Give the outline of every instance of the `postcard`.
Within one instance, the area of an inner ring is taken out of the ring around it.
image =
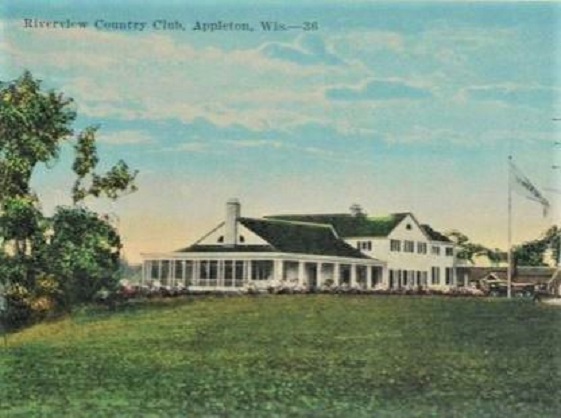
[[[4,301],[19,301],[23,320],[41,323],[7,337],[0,379],[11,378],[14,398],[2,398],[9,415],[140,416],[554,416],[559,406],[559,374],[538,362],[542,358],[559,366],[559,340],[553,333],[561,312],[536,305],[537,293],[559,294],[561,171],[558,2],[305,0],[294,4],[275,0],[57,1],[41,3],[11,0],[0,6],[0,70],[2,110],[0,158],[3,247],[0,265],[27,267],[1,270]],[[147,307],[133,301],[102,318],[75,308],[113,291],[107,262],[120,263],[120,298],[140,294]],[[42,322],[56,306],[66,307],[64,320]],[[537,321],[534,330],[510,322],[517,314]],[[350,296],[337,305],[331,293]],[[506,345],[517,347],[504,359]]]

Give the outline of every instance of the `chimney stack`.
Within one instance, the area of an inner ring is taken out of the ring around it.
[[[224,245],[229,246],[233,246],[237,245],[238,241],[238,219],[240,218],[241,206],[238,199],[232,198],[227,201],[226,206],[225,234]]]

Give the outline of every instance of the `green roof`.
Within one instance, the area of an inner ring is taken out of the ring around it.
[[[327,225],[271,219],[262,219],[240,218],[240,223],[264,240],[276,250],[280,252],[309,254],[333,256],[359,258],[370,258],[351,246],[341,239],[336,236],[331,227]]]
[[[240,244],[233,246],[228,246],[219,244],[207,245],[196,244],[189,247],[178,250],[178,252],[276,252],[320,255],[368,259],[371,258],[351,246],[337,236],[330,225],[270,219],[239,218],[239,223],[268,243],[263,245],[246,245]]]
[[[434,230],[429,225],[423,224],[425,225],[421,225],[421,227],[424,231],[430,238],[431,240],[436,241],[447,242],[451,242],[451,240],[447,237],[439,232]]]
[[[266,219],[273,219],[291,221],[314,223],[318,224],[331,225],[335,230],[338,235],[344,238],[353,237],[384,237],[390,234],[393,229],[409,214],[407,213],[396,213],[383,217],[370,217],[363,215],[341,214],[281,215],[267,216]]]

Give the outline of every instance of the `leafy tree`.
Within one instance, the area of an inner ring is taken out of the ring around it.
[[[78,303],[90,301],[96,292],[103,288],[112,290],[116,286],[119,271],[121,242],[117,231],[103,218],[85,208],[77,207],[68,208],[59,207],[53,218],[51,240],[48,251],[51,260],[50,272],[58,277],[65,299],[65,306],[70,307]]]
[[[76,173],[77,177],[72,190],[72,197],[74,203],[82,201],[89,195],[98,197],[104,194],[109,198],[114,199],[118,198],[121,192],[133,192],[137,190],[134,181],[137,172],[131,172],[127,164],[121,160],[104,175],[100,175],[94,172],[99,160],[95,143],[95,134],[99,127],[88,127],[78,135],[77,142],[75,149],[76,155],[72,169]]]
[[[0,82],[0,202],[4,202],[5,198],[27,196],[31,195],[30,182],[34,170],[39,163],[51,163],[59,157],[60,146],[62,142],[70,138],[73,132],[71,126],[76,116],[72,100],[64,97],[61,93],[49,92],[45,93],[40,90],[40,81],[34,79],[30,72],[26,71],[20,78],[15,81],[7,83]]]
[[[11,83],[0,83],[0,203],[10,197],[31,196],[30,182],[32,175],[38,164],[43,163],[49,165],[56,161],[63,143],[73,138],[74,132],[71,126],[76,117],[72,99],[67,98],[61,93],[41,91],[41,82],[33,78],[30,72],[26,71],[21,77]],[[72,168],[78,177],[73,192],[74,202],[82,201],[88,194],[96,197],[104,195],[114,199],[122,193],[136,190],[134,183],[137,171],[131,171],[122,160],[102,176],[94,171],[99,160],[95,143],[95,134],[99,127],[88,127],[78,134],[75,147],[76,157]],[[83,184],[87,176],[91,177],[91,183],[88,188]]]
[[[555,260],[559,261],[559,249],[560,231],[557,226],[552,226],[538,239],[526,242],[520,245],[515,247],[513,251],[515,263],[518,266],[545,266],[544,257],[546,250],[551,249]]]
[[[28,196],[10,197],[4,200],[0,220],[0,228],[2,239],[2,247],[3,251],[11,250],[13,254],[20,256],[30,253],[44,245],[45,220],[38,208],[36,199]]]
[[[497,266],[502,262],[508,262],[508,253],[497,248],[493,248],[495,249],[487,249],[486,253],[487,257],[492,264],[496,266]]]
[[[119,237],[107,220],[82,207],[58,208],[52,219],[46,219],[41,210],[40,203],[31,187],[32,176],[40,164],[51,167],[57,160],[63,145],[74,141],[75,158],[72,168],[77,178],[71,193],[74,204],[83,203],[87,197],[105,196],[113,199],[137,189],[134,183],[137,173],[129,168],[122,160],[103,174],[95,172],[99,161],[95,139],[98,127],[88,127],[75,135],[72,125],[77,117],[73,100],[56,91],[43,91],[39,82],[27,70],[16,81],[0,82],[0,282],[13,287],[13,298],[21,297],[21,302],[34,300],[33,298],[62,292],[67,305],[88,300],[97,288],[115,283],[121,245]],[[45,282],[57,288],[57,292],[45,292]]]
[[[454,230],[447,233],[446,236],[450,239],[456,244],[458,248],[457,257],[459,258],[474,263],[474,257],[482,255],[489,255],[489,249],[484,246],[480,244],[472,243],[468,237],[464,234],[456,230]]]

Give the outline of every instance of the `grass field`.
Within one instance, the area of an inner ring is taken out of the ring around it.
[[[558,417],[561,410],[561,309],[527,301],[433,297],[298,295],[161,300],[138,305],[113,314],[92,310],[79,312],[70,318],[36,326],[9,337],[7,347],[0,348],[0,416],[227,416],[441,417]]]

